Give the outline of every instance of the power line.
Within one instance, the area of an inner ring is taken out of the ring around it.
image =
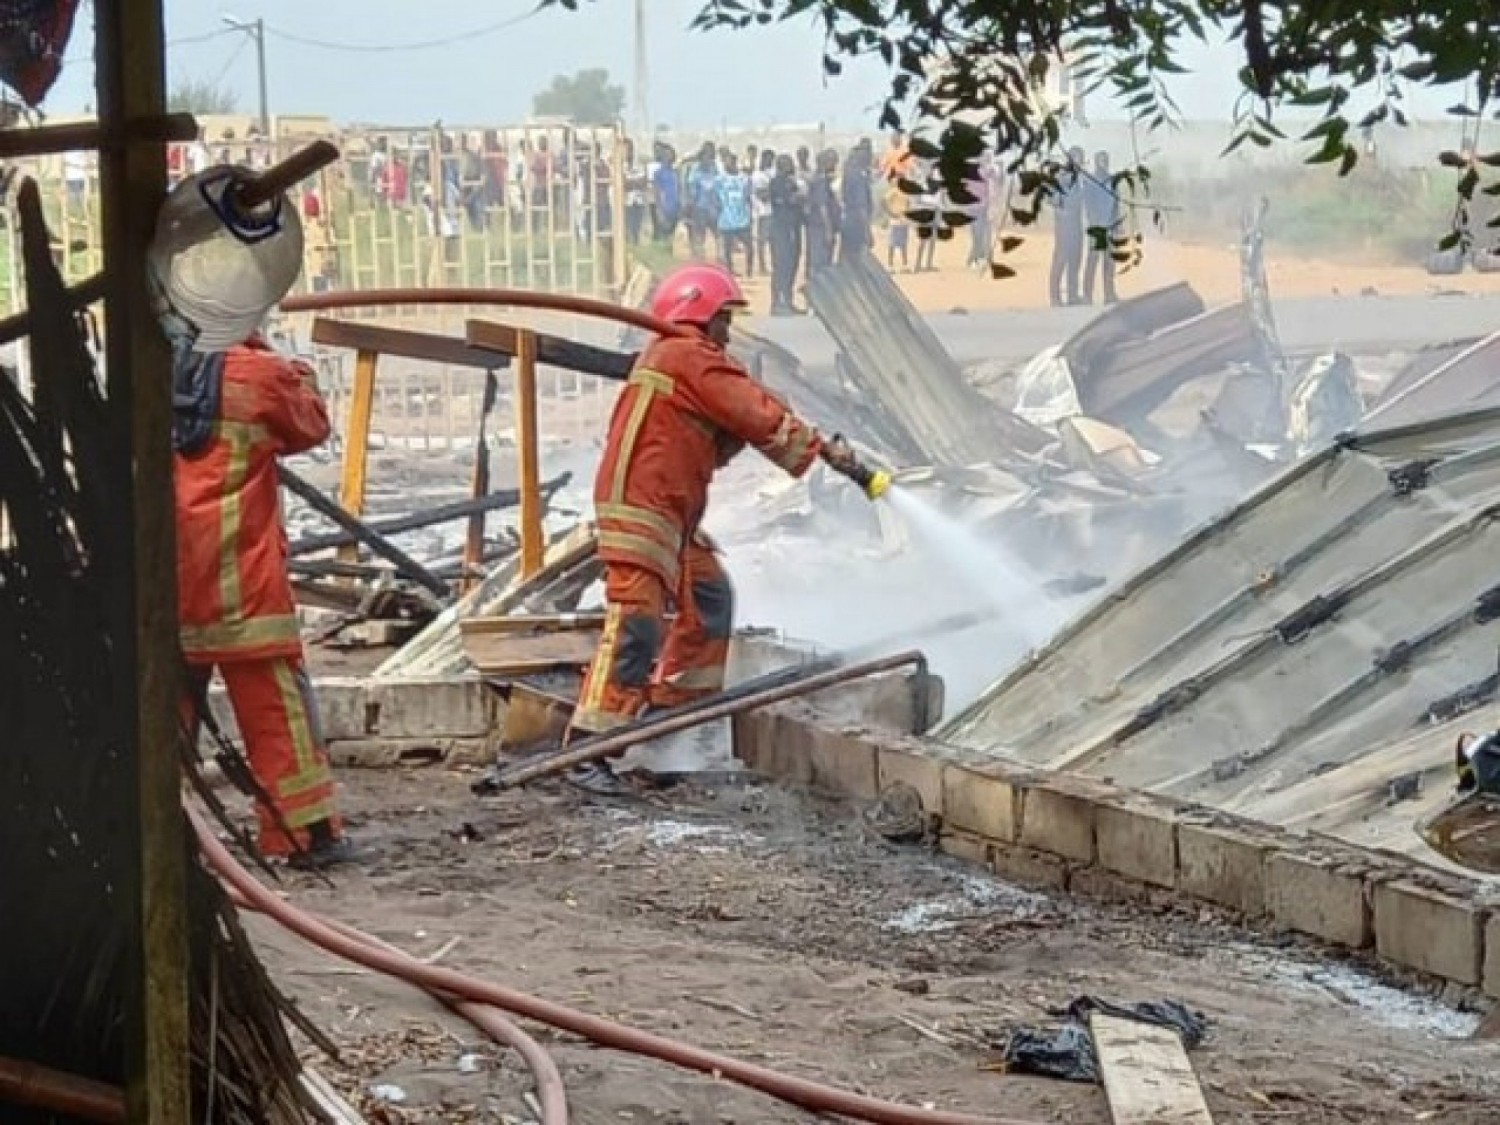
[[[422,50],[450,46],[485,37],[527,21],[540,13],[541,9],[540,4],[528,11],[488,25],[436,39],[386,44],[359,44],[321,39],[294,34],[270,25],[265,26],[267,33],[283,41],[307,47],[350,53],[390,53]]]
[[[236,29],[227,27],[208,32],[165,40],[164,47],[171,48],[206,43],[230,34],[234,34]],[[94,59],[92,54],[64,58],[63,64],[64,68],[87,63],[92,63]]]

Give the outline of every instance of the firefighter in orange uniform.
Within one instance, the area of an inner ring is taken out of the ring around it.
[[[747,304],[734,276],[717,266],[691,265],[677,268],[660,283],[650,309],[659,319],[692,329],[684,335],[657,338],[643,351],[615,407],[594,489],[600,556],[605,565],[606,616],[600,645],[586,676],[568,740],[600,733],[635,720],[644,710],[675,707],[722,689],[732,629],[733,588],[700,526],[713,473],[749,445],[796,478],[802,476],[820,456],[841,472],[854,463],[854,454],[841,440],[826,441],[726,353],[732,313]],[[602,793],[618,792],[622,784],[605,763],[577,766],[568,777],[579,787]],[[677,611],[669,630],[663,625],[669,604]]]
[[[260,850],[300,866],[325,866],[348,857],[349,849],[335,805],[334,784],[306,674],[288,567],[288,543],[282,515],[277,459],[317,447],[330,437],[330,421],[311,368],[275,353],[257,335],[225,352],[197,353],[179,347],[174,374],[174,435],[178,549],[180,637],[194,697],[201,700],[216,667],[223,677],[255,779],[275,808],[257,800]]]

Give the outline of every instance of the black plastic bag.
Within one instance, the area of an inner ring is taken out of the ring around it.
[[[1088,996],[1081,996],[1070,1002],[1065,1009],[1053,1013],[1065,1017],[1067,1022],[1057,1029],[1017,1028],[1010,1031],[1003,1044],[1002,1058],[1008,1072],[1034,1075],[1095,1084],[1100,1082],[1099,1068],[1088,1025],[1089,1014],[1096,1012],[1173,1029],[1181,1036],[1185,1048],[1191,1050],[1202,1044],[1207,1032],[1205,1017],[1175,1000],[1150,1001],[1126,1006]]]

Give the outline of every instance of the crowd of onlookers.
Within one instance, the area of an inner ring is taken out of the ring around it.
[[[663,139],[645,154],[627,137],[617,148],[612,130],[530,129],[521,137],[495,129],[460,134],[443,130],[372,137],[362,160],[350,161],[351,185],[384,205],[420,210],[429,235],[456,239],[465,227],[483,232],[499,222],[535,237],[614,238],[616,205],[623,207],[623,235],[632,247],[648,241],[699,260],[717,260],[741,277],[768,276],[774,315],[798,314],[797,298],[816,271],[856,253],[880,251],[889,270],[934,271],[938,245],[950,239],[967,248],[965,266],[982,271],[990,266],[996,234],[1009,219],[1014,187],[999,158],[987,155],[973,163],[961,196],[943,189],[931,160],[917,154],[902,134],[892,134],[878,158],[868,138],[843,152],[801,146],[785,153],[751,144],[739,151],[707,141],[685,157]],[[1111,184],[1108,154],[1099,152],[1089,166],[1081,149],[1071,149],[1046,200],[1056,227],[1049,287],[1054,305],[1091,303],[1097,278],[1106,303],[1116,300],[1113,247],[1090,231],[1119,232],[1123,207]],[[216,163],[269,164],[272,153],[253,128],[242,141],[222,137],[216,150],[202,140],[172,149],[174,179]],[[301,202],[305,218],[317,222],[326,216],[315,186],[307,187]]]
[[[966,215],[970,243],[969,266],[988,264],[993,230],[1005,207],[1004,176],[996,160],[977,161],[964,204],[948,205],[933,180],[930,162],[915,157],[899,133],[877,160],[870,140],[861,141],[842,155],[830,148],[815,154],[805,145],[784,154],[750,145],[742,154],[707,141],[684,161],[669,143],[658,142],[648,163],[632,163],[627,173],[627,206],[644,210],[652,240],[671,246],[680,230],[685,231],[688,251],[695,258],[716,257],[725,267],[749,277],[762,273],[770,277],[773,315],[797,314],[798,279],[855,253],[875,251],[878,231],[885,230],[885,260],[891,269],[933,270],[939,231],[957,211]]]

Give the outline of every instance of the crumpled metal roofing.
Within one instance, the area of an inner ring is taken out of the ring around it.
[[[1469,714],[1496,696],[1500,616],[1500,408],[1349,437],[1289,469],[1240,504],[1200,527],[1170,552],[1111,591],[938,732],[943,741],[1052,768],[1065,768],[1275,821],[1408,850],[1421,850],[1410,823],[1451,791],[1451,746],[1457,730],[1494,724],[1493,717]],[[1419,794],[1395,797],[1392,782],[1416,771],[1425,774]]]

